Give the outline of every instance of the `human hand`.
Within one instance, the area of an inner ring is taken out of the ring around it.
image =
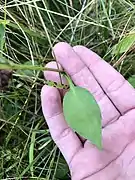
[[[100,107],[102,115],[102,136],[103,150],[99,150],[87,140],[79,137],[68,126],[64,118],[61,100],[61,96],[62,92],[53,87],[45,86],[42,89],[41,96],[43,113],[49,127],[52,137],[63,154],[70,168],[72,180],[135,180],[135,91],[131,85],[115,70],[112,67],[93,52],[82,46],[71,47],[66,43],[58,43],[54,48],[54,52],[57,60],[70,76],[75,84],[89,90],[94,96]],[[59,81],[59,75],[55,72],[45,72],[45,75],[48,80]],[[55,68],[57,67],[55,63],[51,62],[46,66]]]

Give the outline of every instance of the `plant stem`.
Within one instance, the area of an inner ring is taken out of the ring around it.
[[[32,70],[47,71],[51,71],[56,72],[63,73],[63,71],[58,69],[48,68],[40,66],[34,65],[36,66],[31,65],[27,65],[17,64],[12,63],[10,64],[0,64],[0,69],[3,70]]]
[[[70,76],[65,73],[63,73],[63,74],[67,80],[69,84],[71,90],[74,91],[74,88],[75,86],[72,81],[70,77]]]

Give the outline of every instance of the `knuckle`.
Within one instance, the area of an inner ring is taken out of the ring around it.
[[[101,90],[97,90],[93,92],[92,93],[98,102],[102,100],[105,96],[104,92]]]
[[[55,140],[58,145],[60,141],[68,136],[72,133],[72,131],[70,127],[68,127],[64,129],[59,133],[59,135],[55,137]]]
[[[110,93],[120,90],[127,81],[123,78],[122,77],[119,81],[116,79],[115,79],[108,85],[107,89],[107,93]]]

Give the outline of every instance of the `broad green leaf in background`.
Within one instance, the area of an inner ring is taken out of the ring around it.
[[[135,42],[135,33],[131,33],[133,34],[129,34],[122,39],[117,45],[115,45],[113,53],[116,55],[124,53],[128,51],[132,46]]]
[[[64,175],[65,177],[68,172],[69,172],[69,168],[63,157],[60,157],[59,162],[57,167],[56,176],[55,174],[56,178],[58,178],[59,180],[62,179],[60,180],[65,180]]]
[[[132,76],[128,79],[128,81],[135,89],[135,75]]]
[[[4,24],[0,23],[0,51],[3,51],[3,49],[5,41],[5,28]],[[1,53],[0,52],[0,54],[1,54]]]
[[[101,137],[101,116],[100,109],[96,101],[93,96],[89,91],[85,89],[80,87],[76,87],[72,84],[71,83],[71,79],[69,83],[70,85],[70,91],[66,93],[66,94],[64,97],[63,107],[64,113],[65,118],[70,127],[76,132],[83,137],[89,140],[94,144],[100,149],[102,148]]]

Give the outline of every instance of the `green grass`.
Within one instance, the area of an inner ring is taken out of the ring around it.
[[[7,2],[0,0],[0,20],[11,20],[6,26],[6,42],[4,46],[4,50],[0,52],[5,58],[14,63],[21,64],[28,63],[32,65],[38,65],[42,66],[53,59],[51,52],[52,46],[56,43],[62,41],[66,41],[73,45],[84,45],[96,52],[108,62],[127,78],[128,78],[135,74],[135,60],[134,45],[122,54],[118,53],[116,54],[112,52],[114,48],[123,38],[127,34],[135,31],[135,2],[128,0],[73,0],[7,0]],[[22,74],[18,71],[14,71],[12,80],[8,90],[0,92],[0,179],[25,179],[25,177],[29,179],[36,179],[53,180],[60,179],[64,180],[69,179],[69,170],[63,158],[58,149],[52,140],[41,110],[40,95],[40,91],[43,84],[42,77],[43,79],[42,72],[32,70],[28,76]]]

